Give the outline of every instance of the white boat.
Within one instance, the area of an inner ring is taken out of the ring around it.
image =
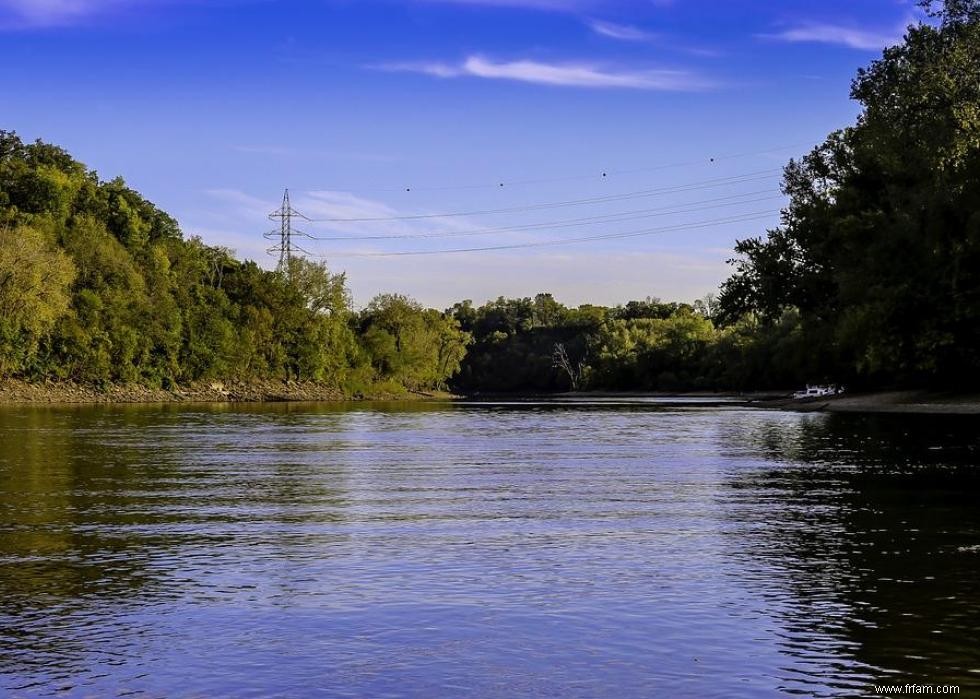
[[[843,388],[836,386],[828,386],[818,385],[814,386],[808,385],[804,391],[798,391],[793,394],[793,399],[802,399],[819,398],[833,396],[843,393]]]

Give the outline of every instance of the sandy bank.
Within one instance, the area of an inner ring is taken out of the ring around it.
[[[844,395],[837,397],[797,400],[790,397],[789,390],[734,393],[692,392],[683,393],[610,391],[590,391],[554,394],[487,394],[469,397],[478,400],[593,400],[620,399],[624,401],[654,399],[665,405],[675,401],[677,406],[704,407],[718,406],[759,408],[803,412],[824,412],[938,414],[980,414],[980,394],[956,394],[921,391],[894,391]]]
[[[752,401],[749,406],[793,410],[803,412],[853,412],[927,414],[959,414],[963,415],[980,414],[980,394],[955,394],[919,391],[891,391],[862,394],[847,394],[837,397],[812,399],[801,401],[785,398],[780,399]]]

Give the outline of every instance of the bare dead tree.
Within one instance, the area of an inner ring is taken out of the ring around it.
[[[568,376],[570,381],[572,390],[577,392],[586,365],[581,361],[576,364],[570,358],[564,344],[557,342],[554,346],[552,358],[554,368],[562,369]]]

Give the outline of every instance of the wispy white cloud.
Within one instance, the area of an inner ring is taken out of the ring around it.
[[[139,20],[146,20],[147,10],[171,6],[230,6],[250,2],[259,2],[264,0],[0,0],[0,30],[10,31],[82,26],[123,18]]]
[[[502,295],[524,297],[542,291],[553,292],[566,303],[618,303],[651,295],[692,300],[716,289],[730,272],[726,262],[732,251],[721,243],[728,235],[733,240],[742,230],[728,226],[701,249],[688,250],[685,233],[667,234],[641,246],[637,241],[623,246],[597,244],[577,249],[546,248],[454,254],[450,265],[442,255],[403,257],[359,257],[355,255],[400,250],[438,250],[458,246],[437,236],[431,239],[373,240],[376,235],[437,235],[441,232],[484,228],[501,222],[462,217],[422,220],[400,220],[394,217],[426,213],[426,208],[401,206],[387,195],[384,200],[336,190],[292,191],[292,206],[310,218],[388,218],[384,221],[294,222],[297,229],[320,236],[352,236],[346,241],[319,241],[297,236],[294,242],[319,259],[325,259],[334,271],[347,271],[357,307],[363,306],[377,293],[389,291],[408,293],[428,305],[440,308],[467,297],[479,302]],[[279,206],[279,200],[255,197],[238,189],[210,189],[200,209],[182,223],[189,233],[202,235],[209,244],[229,246],[266,267],[273,267],[277,258],[265,250],[274,244],[260,235],[273,227],[266,214]],[[549,231],[526,231],[507,234],[506,242],[534,241],[559,235]]]
[[[594,9],[609,3],[609,0],[416,0],[417,2],[494,7],[504,7],[577,13]]]
[[[909,20],[896,27],[886,29],[876,28],[864,28],[839,24],[825,23],[806,23],[774,33],[759,35],[763,38],[793,43],[819,43],[837,45],[860,50],[877,50],[900,42]]]
[[[313,255],[325,254],[327,250],[341,249],[346,253],[379,252],[377,236],[410,236],[403,241],[391,238],[386,245],[424,245],[429,237],[437,240],[442,234],[479,229],[478,223],[463,216],[450,216],[431,219],[407,219],[401,217],[429,213],[424,210],[397,208],[381,200],[357,195],[346,191],[321,189],[309,191],[291,191],[291,205],[303,215],[294,220],[297,231],[295,243]],[[228,230],[253,231],[252,236],[241,239],[222,237],[217,239],[220,244],[251,251],[261,237],[262,227],[272,228],[267,216],[281,205],[279,201],[259,198],[234,188],[218,188],[205,191],[209,199],[220,205],[216,208],[208,205],[194,216],[199,225],[191,230]],[[339,236],[346,240],[316,240]],[[263,254],[259,259],[269,262]]]
[[[472,77],[495,80],[505,80],[554,86],[592,88],[617,88],[668,91],[696,91],[708,89],[715,86],[713,82],[687,70],[661,69],[635,70],[611,68],[585,62],[549,63],[532,60],[523,60],[498,62],[479,56],[470,56],[460,63],[416,62],[385,64],[376,67],[383,70],[421,73],[441,78]]]
[[[81,1],[61,0],[0,0],[0,26],[37,25],[48,25],[66,22],[91,11],[95,3]]]
[[[207,190],[206,194],[224,204],[226,208],[222,208],[222,216],[227,217],[229,213],[233,212],[245,219],[252,219],[263,220],[278,206],[277,202],[254,197],[234,188],[218,188]]]
[[[0,30],[28,30],[66,27],[96,23],[124,17],[138,18],[145,17],[146,10],[172,5],[232,4],[249,0],[0,0]]]
[[[122,0],[0,0],[0,28],[28,28],[62,26],[72,24],[125,7],[127,3]],[[127,5],[146,4],[143,0],[135,0]]]
[[[638,42],[651,41],[656,39],[657,35],[635,26],[621,24],[599,20],[589,20],[589,26],[593,32],[601,36],[618,40]]]
[[[448,216],[430,219],[406,219],[400,217],[431,213],[424,210],[397,208],[384,201],[343,191],[322,189],[301,193],[294,197],[294,206],[310,218],[318,220],[317,229],[326,235],[353,236],[351,242],[336,241],[324,243],[316,247],[354,244],[358,248],[347,252],[376,251],[377,241],[371,239],[375,236],[416,236],[437,238],[443,233],[473,230],[480,227],[466,216]],[[409,244],[418,244],[419,240],[406,239]],[[332,220],[328,219],[355,219],[351,220]]]
[[[585,23],[594,33],[600,36],[620,41],[639,43],[655,43],[662,49],[678,53],[691,55],[706,58],[717,58],[722,54],[718,49],[710,48],[693,44],[679,37],[651,31],[638,26],[593,19],[585,19]]]

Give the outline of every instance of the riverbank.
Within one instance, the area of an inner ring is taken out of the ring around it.
[[[980,414],[980,394],[956,394],[920,391],[890,391],[852,395],[848,394],[824,398],[797,400],[789,398],[764,399],[749,401],[748,406],[806,412],[861,413],[952,414],[961,415]]]
[[[748,407],[801,412],[944,414],[958,414],[963,415],[980,414],[980,394],[957,394],[921,391],[890,391],[836,396],[803,400],[793,399],[789,390],[734,393],[696,392],[677,393],[612,391],[594,391],[553,394],[487,394],[469,397],[480,400],[615,400],[632,400],[655,399],[665,404],[672,403],[693,407],[706,406]]]
[[[389,387],[351,396],[338,388],[312,382],[280,381],[218,382],[199,383],[167,390],[134,385],[112,385],[100,388],[67,382],[50,382],[34,383],[10,379],[0,381],[0,404],[88,404],[334,402],[365,400],[450,400],[460,397],[446,392],[426,392],[394,391]],[[944,414],[980,415],[980,394],[954,394],[919,391],[900,391],[854,394],[800,401],[770,392],[734,394],[699,392],[676,394],[653,392],[619,392],[597,391],[541,395],[487,394],[467,398],[485,401],[510,400],[596,399],[600,400],[656,398],[666,401],[673,399],[684,405],[695,405],[702,400],[705,406],[717,405],[740,406],[801,412]]]
[[[310,382],[279,381],[211,382],[178,387],[171,390],[150,388],[137,385],[112,385],[100,388],[67,382],[50,382],[34,383],[16,380],[2,380],[0,384],[0,404],[116,404],[139,403],[221,403],[298,402],[331,402],[353,400],[433,400],[451,398],[450,394],[384,390],[351,396],[338,388]]]

